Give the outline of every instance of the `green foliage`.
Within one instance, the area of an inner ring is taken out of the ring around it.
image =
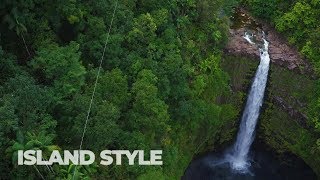
[[[53,169],[56,173],[57,174],[56,177],[57,179],[68,180],[72,179],[76,180],[85,179],[83,180],[88,180],[90,179],[90,175],[92,176],[93,174],[97,172],[97,164],[95,163],[92,164],[87,166],[77,166],[73,164],[71,164],[68,166],[61,166],[63,167],[54,166]]]
[[[121,132],[119,120],[121,116],[121,111],[125,110],[129,97],[127,79],[125,75],[119,69],[115,69],[109,72],[102,72],[97,87],[93,105],[90,116],[87,133],[91,135],[84,139],[84,146],[89,148],[98,152],[102,150],[107,146],[112,146]],[[67,121],[66,125],[71,126],[72,131],[75,135],[71,138],[75,145],[80,142],[84,124],[87,114],[87,108],[88,108],[93,88],[93,84],[86,89],[86,92],[81,94],[76,94],[74,99],[70,102],[65,102],[65,114],[62,118]],[[88,73],[90,79],[94,79],[97,71],[93,71]],[[108,133],[108,137],[104,135]],[[68,138],[64,141],[68,142]],[[98,141],[95,139],[101,139]],[[64,126],[62,130],[63,132]]]
[[[101,48],[102,50],[106,37],[106,32],[105,30],[107,29],[102,18],[97,17],[93,16],[88,16],[86,23],[85,23],[87,30],[86,34],[82,34],[82,32],[79,36],[79,41],[81,45],[81,48],[83,52],[87,52],[85,54],[89,60],[85,60],[90,62],[92,62],[90,63],[97,62],[94,64],[98,64],[98,61],[102,54]]]
[[[0,85],[4,85],[2,84],[9,78],[13,76],[15,71],[18,70],[16,64],[16,59],[13,55],[5,53],[2,48],[0,45],[0,63],[1,61],[0,67],[0,71],[7,76],[1,76],[0,79]]]
[[[276,29],[283,33],[287,38],[291,44],[296,45],[299,49],[302,55],[303,55],[310,61],[313,66],[314,71],[318,81],[318,77],[320,74],[320,43],[320,37],[319,32],[320,30],[318,22],[320,18],[320,3],[318,0],[306,1],[302,0],[283,2],[285,1],[278,1],[274,3],[273,1],[247,0],[243,4],[248,3],[248,5],[253,11],[254,15],[271,20],[275,25]],[[319,130],[319,100],[319,90],[320,86],[317,86],[316,90],[314,90],[313,95],[308,95],[308,97],[313,97],[312,102],[308,104],[308,110],[309,120],[312,121],[318,132]],[[266,3],[269,4],[267,9],[261,5]],[[264,12],[267,10],[269,12]],[[320,134],[317,135],[320,137]]]
[[[56,3],[58,4],[62,4],[57,7],[57,9],[58,13],[62,15],[62,17],[66,18],[70,24],[73,24],[78,23],[82,20],[84,12],[81,7],[79,3],[77,1],[73,0],[70,1],[66,1],[68,2],[62,1]]]
[[[201,62],[200,67],[200,72],[201,72],[206,75],[206,81],[208,85],[207,88],[209,88],[208,92],[211,94],[206,94],[206,97],[211,99],[213,101],[219,96],[221,96],[225,93],[228,88],[228,77],[226,73],[224,73],[220,67],[220,56],[210,56],[209,58]]]
[[[132,89],[133,99],[133,106],[131,111],[129,111],[129,123],[133,131],[138,131],[143,132],[146,136],[147,142],[159,144],[161,145],[161,140],[166,134],[168,130],[167,121],[169,120],[169,116],[167,111],[168,107],[165,102],[158,98],[158,90],[155,85],[157,82],[157,77],[149,70],[143,70],[138,74],[137,81],[133,85]]]
[[[305,120],[298,116],[293,114],[291,110],[287,110],[283,107],[296,110],[303,114],[307,115],[313,98],[316,95],[317,87],[315,87],[315,80],[306,75],[302,75],[278,66],[272,65],[270,67],[270,73],[268,81],[268,85],[266,91],[265,102],[262,109],[257,130],[257,138],[265,143],[279,154],[279,158],[284,162],[287,163],[286,154],[289,152],[301,157],[316,173],[319,173],[319,154],[320,152],[316,145],[318,134],[314,131],[312,119]],[[223,69],[230,74],[230,81],[232,89],[232,94],[222,99],[235,105],[236,109],[230,109],[224,114],[224,118],[228,113],[230,115],[234,113],[239,116],[241,108],[245,102],[245,97],[244,93],[250,86],[250,80],[254,74],[259,62],[255,59],[243,58],[228,56],[223,58],[222,65]],[[278,103],[274,102],[274,98],[281,98],[284,103],[279,105]],[[227,132],[223,134],[228,138],[227,134],[232,135],[232,131]],[[284,79],[290,79],[290,81],[284,81]]]
[[[40,86],[35,84],[33,78],[27,75],[16,75],[15,77],[10,79],[5,85],[3,89],[4,95],[3,93],[2,98],[6,100],[6,103],[10,103],[14,107],[15,113],[19,119],[20,129],[25,132],[31,130],[38,132],[45,130],[54,131],[51,129],[55,127],[56,123],[52,116],[50,115],[50,111],[51,111],[55,102],[52,91],[47,88],[43,88]]]
[[[320,63],[319,58],[320,56],[319,39],[320,41],[318,20],[320,17],[319,12],[320,3],[317,1],[312,1],[310,2],[296,2],[292,10],[284,14],[276,23],[278,29],[288,35],[289,41],[294,44],[299,45],[297,46],[301,49],[301,53],[307,57],[312,63],[316,74],[319,75],[320,73],[319,66],[320,68]],[[319,88],[317,88],[314,98],[313,103],[309,105],[310,111],[311,120],[314,122],[316,129],[320,128],[318,124],[319,120],[318,121],[319,114],[318,105],[319,93],[318,95]]]
[[[148,13],[147,13],[139,16],[138,18],[134,19],[134,22],[132,30],[129,32],[128,37],[128,41],[132,46],[134,48],[145,48],[150,42],[154,40],[156,36],[155,31],[157,30],[157,26],[153,17]]]
[[[277,11],[279,7],[279,4],[283,4],[281,0],[276,0],[276,2],[273,0],[244,0],[243,3],[245,5],[249,6],[250,9],[253,14],[253,15],[257,16],[261,18],[267,19],[269,20],[273,18],[277,15]]]
[[[156,171],[154,172],[149,172],[145,174],[139,176],[138,179],[139,180],[146,180],[153,179],[164,180],[166,179],[162,172]]]
[[[80,60],[79,45],[72,42],[68,46],[64,47],[60,47],[56,45],[52,45],[52,46],[40,49],[37,53],[37,56],[32,60],[30,64],[35,71],[41,71],[38,73],[44,73],[44,78],[49,81],[53,81],[53,85],[58,96],[65,97],[71,95],[76,92],[80,90],[81,86],[84,84],[84,80],[85,68],[81,64]]]
[[[78,166],[76,170],[74,165],[62,167],[55,165],[48,167],[16,167],[16,150],[21,149],[41,149],[45,151],[46,156],[54,149],[77,149],[80,143],[89,105],[95,85],[98,68],[108,34],[108,28],[111,22],[115,2],[107,0],[87,1],[58,1],[54,2],[41,0],[13,1],[5,0],[0,5],[1,28],[0,69],[5,76],[0,76],[0,156],[5,157],[5,161],[0,163],[0,168],[10,173],[5,178],[24,178],[36,179],[40,178],[39,172],[47,179],[70,179],[75,172],[75,179],[148,179],[152,178],[165,179],[179,179],[194,154],[207,148],[207,143],[220,143],[231,139],[230,133],[224,133],[235,117],[236,111],[233,105],[226,105],[219,99],[228,94],[228,78],[225,72],[221,69],[220,58],[221,51],[227,40],[227,17],[236,1],[202,1],[198,0],[170,1],[143,0],[139,1],[119,1],[101,69],[82,147],[98,152],[104,149],[163,149],[165,165],[161,167],[121,166],[99,167],[95,164],[91,166]],[[199,145],[199,140],[205,141]]]

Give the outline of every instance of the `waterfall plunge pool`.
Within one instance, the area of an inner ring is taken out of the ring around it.
[[[305,164],[303,160],[292,154],[287,154],[286,157],[281,157],[281,161],[277,156],[276,152],[269,151],[265,145],[258,141],[253,144],[252,150],[250,156],[251,158],[250,163],[251,165],[248,173],[240,173],[236,171],[232,170],[228,163],[224,163],[221,159],[225,152],[223,151],[222,153],[210,152],[202,155],[198,157],[191,162],[183,175],[182,180],[315,180],[317,179],[315,174],[310,167]]]

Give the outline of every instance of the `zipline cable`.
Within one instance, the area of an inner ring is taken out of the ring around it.
[[[115,5],[112,16],[108,31],[107,36],[107,38],[104,45],[103,52],[101,57],[97,74],[95,82],[93,91],[92,93],[90,102],[89,107],[87,113],[86,119],[83,131],[80,144],[79,151],[82,149],[83,142],[86,131],[89,118],[93,102],[93,101],[95,94],[98,81],[102,67],[102,64],[103,62],[106,49],[109,39],[112,26],[115,15],[115,13],[117,9],[118,4],[118,0],[115,3]],[[74,179],[74,176],[77,169],[77,165],[76,164],[72,179]]]
[[[43,176],[36,166],[34,164],[33,166],[39,174],[41,178],[41,179],[45,180]]]
[[[99,78],[102,66],[102,63],[104,58],[105,52],[109,38],[111,29],[113,22],[115,13],[117,6],[117,2],[119,1],[116,1],[116,2],[112,17],[108,32],[107,39],[106,39],[103,51],[102,57],[101,57],[99,66],[98,71],[95,82],[93,91],[90,102],[88,111],[87,112],[86,120],[85,122],[84,129],[82,135],[79,151],[80,150],[82,149],[83,141],[86,132],[87,126],[87,125],[91,110],[96,89],[98,80]]]

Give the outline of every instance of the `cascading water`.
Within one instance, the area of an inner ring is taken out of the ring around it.
[[[267,81],[270,60],[268,52],[268,43],[263,36],[263,43],[264,41],[263,47],[259,49],[260,51],[260,63],[256,72],[252,86],[248,96],[246,104],[241,120],[240,128],[237,137],[236,141],[233,147],[232,152],[228,154],[226,159],[230,164],[232,169],[240,171],[246,172],[250,164],[248,157],[249,150],[252,143],[254,139],[254,133],[257,122],[259,115],[261,106],[262,106],[265,89]],[[256,44],[251,40],[252,36],[246,33],[244,37],[250,44]]]
[[[245,32],[245,35],[242,37],[245,39],[251,44],[255,44],[251,39],[253,38],[253,34],[249,34],[248,32]]]
[[[182,179],[185,180],[208,179],[237,179],[241,180],[248,179],[316,179],[315,175],[310,168],[306,168],[306,165],[298,165],[297,168],[283,166],[283,163],[274,158],[270,152],[261,149],[256,151],[253,156],[249,156],[250,147],[254,139],[254,133],[262,104],[268,75],[270,59],[268,52],[268,43],[264,37],[264,32],[262,36],[263,43],[258,42],[253,39],[254,35],[250,33],[245,33],[243,37],[253,46],[262,46],[260,49],[260,63],[258,67],[250,90],[242,117],[238,135],[235,143],[232,147],[222,154],[218,152],[213,153],[209,153],[204,156],[192,161],[192,162],[188,167]]]

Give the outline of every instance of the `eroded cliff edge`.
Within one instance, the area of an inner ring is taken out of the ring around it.
[[[250,16],[246,10],[242,9],[238,9],[235,16],[233,18],[233,24],[229,32],[229,41],[224,51],[229,54],[251,56],[249,57],[259,58],[259,52],[257,46],[251,46],[243,37],[246,32],[253,34],[253,38],[257,41],[261,41],[261,32],[264,31],[266,35],[266,39],[270,42],[269,49],[270,58],[272,63],[286,68],[302,74],[312,74],[312,69],[310,65],[306,59],[300,55],[299,51],[294,47],[289,44],[275,29],[268,24],[259,20],[257,20]]]

